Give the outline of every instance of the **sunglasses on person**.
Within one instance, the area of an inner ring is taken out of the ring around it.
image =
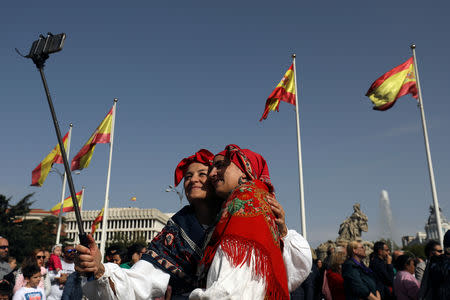
[[[65,251],[68,255],[69,254],[77,251],[75,250],[77,249],[69,249]]]
[[[36,256],[36,259],[45,259],[45,256]]]
[[[4,249],[2,250],[7,249],[10,247],[8,246],[0,246],[0,249]]]
[[[433,251],[440,253],[443,253],[443,250],[441,249],[434,249]]]

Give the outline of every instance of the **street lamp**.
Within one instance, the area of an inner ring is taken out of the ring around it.
[[[167,192],[175,192],[178,196],[180,200],[180,206],[182,206],[183,193],[178,190],[173,186],[172,185],[168,185],[168,188],[164,191]]]
[[[51,167],[51,171],[50,169],[49,173],[55,173],[59,175],[61,179],[62,183],[64,180],[64,173],[66,173],[61,171],[57,168],[53,167]],[[77,170],[78,171],[71,172],[76,175],[80,175],[81,173],[81,172]]]

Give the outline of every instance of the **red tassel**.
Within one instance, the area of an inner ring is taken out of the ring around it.
[[[250,265],[253,253],[255,260],[255,265],[252,271],[252,278],[257,280],[263,277],[266,283],[266,292],[265,299],[289,299],[289,295],[285,294],[284,290],[274,274],[272,262],[269,259],[270,256],[266,252],[263,246],[256,242],[247,240],[237,236],[228,236],[220,242],[220,245],[227,257],[236,268],[245,264]]]

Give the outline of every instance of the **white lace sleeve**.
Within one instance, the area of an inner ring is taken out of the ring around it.
[[[105,272],[103,276],[97,280],[93,280],[86,283],[83,287],[83,292],[90,300],[101,299],[134,299],[138,300],[145,299],[149,299],[157,297],[164,297],[170,277],[170,275],[155,267],[150,263],[144,260],[140,260],[130,269],[124,269],[115,264],[109,263],[104,264],[105,268]],[[109,280],[114,284],[115,293],[111,288]]]
[[[258,280],[252,276],[252,271],[255,265],[255,260],[252,259],[249,266],[245,264],[237,268],[232,266],[232,265],[225,254],[219,246],[213,260],[207,276],[207,290],[197,289],[191,292],[189,299],[193,300],[220,299],[263,299],[265,292],[265,283],[263,278]]]
[[[287,273],[288,281],[288,287],[290,292],[294,291],[305,280],[309,274],[311,270],[312,264],[312,255],[310,247],[308,242],[304,237],[294,230],[289,230],[287,235],[283,239],[284,242],[283,257]]]

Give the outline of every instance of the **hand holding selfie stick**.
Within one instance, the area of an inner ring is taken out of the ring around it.
[[[81,216],[71,173],[64,145],[62,139],[59,125],[53,105],[45,76],[43,71],[45,62],[49,57],[49,54],[61,51],[65,40],[65,34],[63,33],[56,35],[50,33],[45,37],[41,34],[39,39],[33,42],[32,46],[28,55],[24,56],[16,49],[19,54],[24,57],[32,59],[40,73],[46,94],[55,129],[63,161],[65,171],[67,175],[67,179],[72,200],[78,227],[80,243],[84,246],[88,247],[88,241],[87,236],[83,229]]]

